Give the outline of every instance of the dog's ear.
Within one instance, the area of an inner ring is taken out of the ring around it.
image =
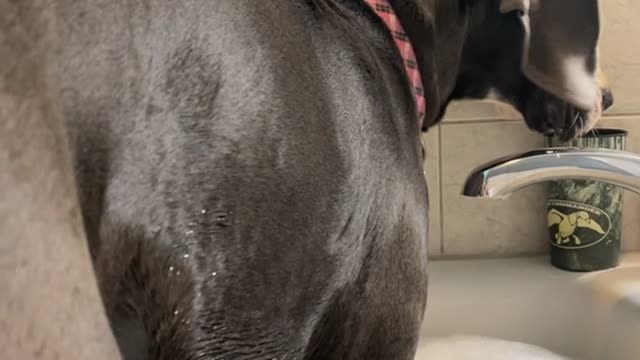
[[[600,32],[600,12],[598,0],[500,0],[500,12],[510,13],[520,17],[523,25],[524,32],[522,71],[531,81],[548,92],[584,110],[591,110],[601,101],[600,90],[597,83],[598,52],[597,48]]]

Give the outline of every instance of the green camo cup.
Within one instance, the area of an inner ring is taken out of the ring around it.
[[[548,190],[547,212],[550,247],[550,258],[553,266],[570,271],[593,271],[613,268],[619,264],[622,224],[623,189],[613,185],[590,180],[559,180],[550,182]],[[547,137],[547,145],[552,147],[567,146],[582,148],[602,148],[625,151],[627,131],[618,129],[594,129],[581,137],[568,142],[561,142],[555,137]]]

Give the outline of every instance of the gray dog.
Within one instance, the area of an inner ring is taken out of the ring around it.
[[[414,357],[427,296],[427,190],[422,169],[421,133],[439,121],[451,99],[497,96],[520,111],[530,129],[571,138],[590,128],[613,100],[598,71],[599,14],[597,0],[395,0],[383,1],[339,0],[0,0],[0,359],[301,359],[376,359],[409,360]]]

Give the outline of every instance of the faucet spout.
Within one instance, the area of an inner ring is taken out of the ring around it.
[[[462,195],[470,197],[505,198],[515,191],[527,186],[551,180],[580,179],[594,180],[615,185],[634,192],[640,194],[640,156],[632,153],[622,151],[602,149],[584,149],[568,147],[538,149],[494,160],[483,165],[474,170],[467,178],[463,188]]]

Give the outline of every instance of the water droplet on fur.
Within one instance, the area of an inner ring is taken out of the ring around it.
[[[195,232],[192,230],[188,230],[187,232],[186,230],[186,235],[191,235]]]
[[[187,253],[182,256],[186,259],[187,258],[189,258],[190,254]]]
[[[212,276],[216,276],[217,274],[217,272],[212,272]]]
[[[226,215],[218,215],[216,219],[216,225],[220,227],[228,227],[227,219]]]
[[[181,271],[179,270],[178,271],[177,269],[176,274],[178,277],[181,273]]]
[[[206,209],[202,209],[201,212],[201,214],[206,214],[207,212],[207,210]]]
[[[178,315],[179,313],[178,309],[177,311],[176,309],[174,312],[174,315]]]

